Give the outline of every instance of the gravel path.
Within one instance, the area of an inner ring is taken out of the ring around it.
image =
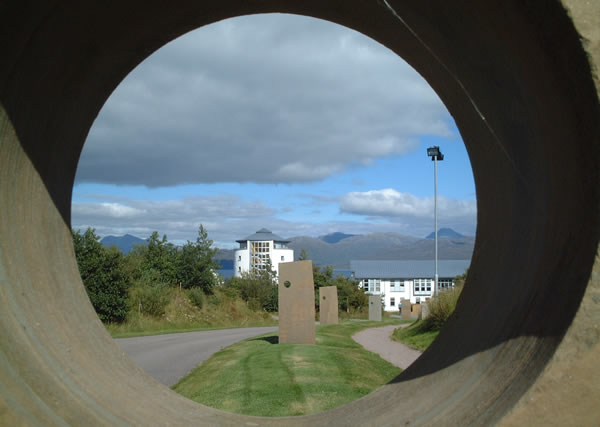
[[[355,334],[352,338],[366,349],[381,356],[385,360],[402,369],[406,369],[411,364],[421,355],[421,352],[410,348],[404,344],[392,340],[391,335],[396,328],[409,326],[407,325],[392,325],[376,328],[371,328],[363,330]]]

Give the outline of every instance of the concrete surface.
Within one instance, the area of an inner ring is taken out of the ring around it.
[[[600,417],[600,263],[600,120],[598,68],[600,61],[600,3],[588,0],[536,1],[507,0],[493,2],[465,1],[263,0],[179,0],[176,5],[159,0],[98,1],[7,0],[0,3],[0,323],[0,425],[334,425],[493,425],[595,425]],[[366,34],[406,59],[430,84],[452,114],[470,155],[477,192],[478,227],[471,269],[456,312],[433,345],[396,380],[356,402],[315,416],[276,419],[243,417],[196,405],[143,374],[111,339],[93,311],[83,289],[74,258],[70,231],[71,195],[79,154],[91,125],[111,92],[136,65],[169,41],[200,26],[233,16],[265,12],[296,13],[330,20]]]
[[[160,382],[170,387],[175,384],[198,365],[223,348],[242,340],[277,330],[277,327],[253,327],[251,328],[241,328],[168,334],[162,335],[116,339],[116,341],[125,353],[141,368],[147,373]]]
[[[385,360],[402,369],[406,369],[415,361],[420,357],[422,353],[403,344],[392,340],[391,335],[395,329],[408,326],[408,324],[403,325],[390,325],[382,327],[365,329],[355,334],[352,338],[367,350],[380,355]]]

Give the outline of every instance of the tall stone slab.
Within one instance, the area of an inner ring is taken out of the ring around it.
[[[312,262],[307,260],[279,264],[279,283],[278,287],[279,307],[279,343],[306,344],[315,344],[315,300],[313,276]]]
[[[382,320],[382,316],[381,295],[369,295],[369,320],[380,321]]]
[[[320,318],[320,322],[322,325],[329,324],[339,324],[338,313],[338,301],[337,286],[329,286],[327,287],[320,287],[319,290]]]

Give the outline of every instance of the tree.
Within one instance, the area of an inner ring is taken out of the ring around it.
[[[175,246],[167,241],[167,236],[163,235],[163,239],[159,239],[159,234],[155,230],[148,239],[148,244],[144,253],[144,257],[141,264],[142,273],[146,275],[158,276],[159,281],[166,284],[174,285],[177,281],[177,258],[178,254]]]
[[[275,273],[269,260],[264,270],[245,272],[242,273],[241,277],[234,277],[230,279],[226,287],[227,288],[235,289],[235,293],[248,303],[248,306],[253,310],[263,310],[269,312],[278,311],[278,290]]]
[[[300,261],[304,260],[308,260],[309,258],[309,256],[307,252],[304,248],[302,248],[298,259]]]
[[[321,268],[317,266],[313,266],[313,276],[315,287],[315,296],[316,306],[318,307],[319,302],[317,298],[318,288],[326,286],[336,286],[338,293],[338,306],[340,310],[347,311],[351,309],[357,310],[368,305],[368,298],[363,289],[359,288],[358,282],[342,275],[334,275],[334,271],[333,266],[328,266]]]
[[[95,310],[103,322],[122,322],[127,318],[128,304],[127,300],[129,284],[124,269],[124,256],[117,248],[106,249],[99,241],[94,229],[88,228],[82,235],[80,231],[72,231],[75,253],[78,266],[86,291]]]
[[[178,259],[178,280],[182,287],[187,288],[201,288],[206,294],[211,293],[214,287],[217,283],[217,279],[215,273],[221,266],[213,259],[218,250],[212,248],[213,241],[208,238],[208,233],[201,224],[198,231],[198,236],[195,243],[190,241],[185,244],[179,254]]]

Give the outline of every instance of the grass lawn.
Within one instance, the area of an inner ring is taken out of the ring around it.
[[[260,416],[283,416],[311,414],[333,408],[362,397],[396,377],[401,371],[378,356],[365,350],[350,337],[363,328],[401,323],[393,319],[381,322],[361,322],[345,321],[338,325],[317,326],[316,345],[278,344],[278,337],[276,333],[240,342],[218,352],[173,387],[176,392],[205,405],[231,412]]]
[[[439,330],[435,331],[425,331],[423,328],[423,322],[419,320],[405,328],[400,328],[395,330],[392,335],[392,339],[401,342],[414,349],[421,351],[426,350],[439,334]]]

